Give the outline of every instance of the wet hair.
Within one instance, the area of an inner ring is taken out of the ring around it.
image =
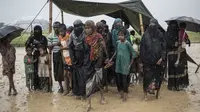
[[[127,34],[127,30],[123,27],[122,28],[121,27],[118,33],[118,34],[121,33],[125,35]]]
[[[46,47],[44,45],[40,44],[38,47],[38,49],[44,49],[42,50],[46,51]]]
[[[131,35],[135,35],[135,31],[133,30],[131,31],[130,32]]]
[[[58,31],[63,30],[67,30],[67,28],[65,24],[60,24],[58,29],[60,30]]]
[[[57,21],[53,23],[53,28],[58,28],[59,27],[61,23],[58,21]]]
[[[104,20],[102,20],[100,21],[104,24],[108,23]]]
[[[25,47],[26,50],[30,48],[32,50],[34,49],[29,45]]]
[[[185,22],[181,22],[179,25],[180,28],[186,28],[186,26],[187,26]]]
[[[69,26],[67,29],[67,31],[71,32],[75,29],[74,28],[73,26]]]

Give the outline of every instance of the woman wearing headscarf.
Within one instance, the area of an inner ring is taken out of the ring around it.
[[[166,35],[167,44],[168,54],[168,88],[170,90],[174,90],[178,91],[182,88],[187,87],[189,85],[188,74],[188,70],[187,61],[181,61],[184,57],[186,53],[186,50],[183,51],[180,55],[180,62],[177,66],[176,63],[178,56],[177,52],[178,48],[180,42],[179,42],[183,36],[185,30],[182,29],[185,29],[181,27],[181,31],[179,31],[178,21],[171,21],[169,24]]]
[[[71,34],[69,40],[69,51],[70,57],[72,61],[72,90],[73,94],[77,96],[77,99],[80,99],[85,96],[85,84],[84,73],[84,69],[89,69],[90,65],[90,62],[86,60],[89,60],[88,56],[89,52],[88,50],[85,46],[85,35],[84,28],[83,24],[81,20],[75,20],[73,24],[74,25],[74,29]]]
[[[105,42],[107,51],[109,56],[110,59],[112,57],[110,57],[111,55],[112,43],[110,34],[108,28],[107,30],[107,25],[106,25],[101,22],[97,22],[96,25],[96,29],[97,33],[101,34]],[[109,71],[111,71],[109,67],[108,69],[103,69],[103,80],[105,87],[106,85],[105,91],[109,92],[108,91],[108,84],[111,80],[111,78],[110,78],[111,76],[109,78],[108,74]],[[104,58],[101,60],[106,60],[106,55],[104,52],[102,57],[101,55],[101,58]],[[110,75],[112,75],[113,74],[109,74]]]
[[[96,32],[96,28],[95,23],[91,20],[89,20],[85,22],[85,32],[86,36],[85,40],[86,44],[89,48],[90,49],[89,56],[90,56],[89,58],[91,62],[91,69],[94,71],[89,75],[85,77],[92,79],[89,77],[95,77],[95,74],[101,70],[103,68],[104,64],[103,53],[105,53],[105,57],[107,58],[107,62],[109,58],[105,43],[104,39],[103,39],[102,35]],[[90,95],[94,93],[92,92],[95,92],[96,88],[100,89],[101,95],[101,103],[105,103],[102,90],[102,86],[101,81],[99,81],[94,84],[94,87],[91,93],[87,94],[86,93],[86,97],[89,97],[89,109],[91,108]],[[101,80],[103,79],[98,79]]]
[[[32,34],[26,42],[25,46],[31,46],[34,50],[33,52],[34,60],[36,59],[37,61],[40,55],[39,48],[41,45],[46,47],[45,48],[47,51],[47,46],[48,42],[46,37],[42,35],[42,27],[38,25],[37,24],[34,28],[33,36]],[[38,61],[34,63],[34,77],[35,75],[34,80],[34,89],[37,90],[35,89],[40,89],[39,84],[40,80],[39,82],[38,73]]]
[[[159,31],[158,26],[158,22],[156,19],[152,19],[151,18],[149,27],[148,27],[143,36],[141,41],[140,52],[140,58],[143,64],[144,76],[143,82],[144,100],[148,100],[147,97],[147,93],[154,94],[155,94],[154,91],[157,90],[156,94],[156,98],[158,98],[159,92],[161,85],[164,69],[164,63],[166,55],[166,46],[165,39],[162,33]]]

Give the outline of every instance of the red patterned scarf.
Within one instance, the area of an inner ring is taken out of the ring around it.
[[[103,41],[103,37],[98,33],[94,32],[96,33],[94,33],[91,35],[86,37],[86,42],[90,47],[90,60],[95,60],[99,58],[100,57],[100,53],[102,50],[102,46],[101,42]]]

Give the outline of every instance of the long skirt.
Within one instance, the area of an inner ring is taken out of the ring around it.
[[[62,55],[60,51],[59,52],[53,53],[53,60],[54,74],[55,81],[64,81],[64,68],[63,70],[64,66],[63,64]]]
[[[156,65],[152,65],[144,63],[143,64],[144,75],[143,82],[143,88],[144,92],[150,92],[152,90],[159,90],[161,86],[162,80],[164,73],[163,75],[164,69],[160,66]]]
[[[185,88],[189,85],[188,72],[188,67],[187,60],[182,60],[184,57],[186,53],[186,51],[184,51],[183,53],[182,51],[180,58],[180,62],[178,66],[176,68],[175,63],[177,60],[177,54],[174,54],[168,55],[168,89],[173,90],[171,89],[176,89]]]

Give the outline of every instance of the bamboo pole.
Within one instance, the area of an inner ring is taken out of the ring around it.
[[[139,14],[139,18],[140,24],[141,35],[145,34],[144,33],[144,28],[143,21],[142,14]]]
[[[53,85],[52,81],[53,83],[52,78],[52,52],[53,51],[49,50],[49,56],[48,54],[49,58],[49,79],[50,91],[52,91],[52,88]],[[49,0],[49,35],[52,31],[52,9],[53,5],[52,7],[53,3],[52,5],[52,0]]]
[[[64,24],[64,20],[63,11],[61,9],[61,18],[62,24]]]
[[[52,31],[52,6],[53,8],[52,4],[52,0],[49,0],[49,35]]]

